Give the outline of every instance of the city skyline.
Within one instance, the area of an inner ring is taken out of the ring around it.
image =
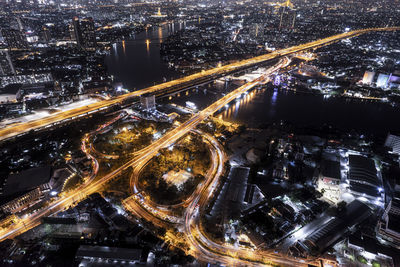
[[[353,266],[394,267],[400,264],[400,230],[398,226],[400,205],[400,125],[396,122],[400,115],[400,3],[396,1],[333,0],[241,1],[146,1],[112,0],[89,1],[4,0],[0,4],[0,266],[133,266]]]

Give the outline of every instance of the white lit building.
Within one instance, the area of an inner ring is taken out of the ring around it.
[[[347,170],[346,175],[342,176],[341,193],[341,198],[347,202],[357,199],[382,207],[384,206],[384,201],[385,197],[384,192],[381,174],[379,169],[377,168],[374,160],[365,156],[356,154],[347,154],[346,152],[347,157],[345,166]]]
[[[391,151],[390,152],[394,154],[399,156],[399,160],[400,158],[400,136],[392,135],[393,134],[388,134],[388,135],[385,142],[385,147],[387,147],[391,149]]]
[[[155,101],[155,97],[154,95],[150,95],[146,94],[140,97],[140,99],[141,105],[144,110],[154,110],[156,108]]]
[[[382,220],[379,225],[378,233],[381,238],[389,242],[395,246],[400,249],[400,185],[396,185],[396,190],[384,213]]]
[[[317,187],[318,191],[322,192],[325,198],[335,203],[340,202],[340,187],[341,177],[340,166],[340,162],[336,161],[326,160],[321,163],[320,171],[317,182]]]

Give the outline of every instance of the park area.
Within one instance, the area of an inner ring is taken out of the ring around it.
[[[116,155],[120,156],[130,154],[146,147],[154,140],[159,138],[167,131],[171,128],[172,124],[165,122],[158,122],[142,120],[138,121],[130,120],[132,121],[125,121],[121,122],[115,127],[106,129],[94,138],[94,147],[96,151],[106,155]]]
[[[210,166],[210,154],[207,144],[203,142],[202,137],[196,134],[189,134],[184,137],[173,146],[164,149],[147,164],[140,176],[139,181],[139,187],[155,202],[159,204],[166,205],[177,204],[182,202],[192,194],[198,185],[204,178]]]

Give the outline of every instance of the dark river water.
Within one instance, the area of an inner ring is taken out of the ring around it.
[[[229,121],[244,123],[254,126],[261,124],[266,124],[275,122],[286,121],[298,126],[319,126],[325,124],[344,130],[354,130],[367,133],[385,134],[389,132],[400,132],[400,109],[383,103],[356,100],[334,97],[327,99],[320,95],[273,89],[254,91],[239,101],[230,105],[228,109],[218,115]],[[106,57],[106,63],[111,74],[126,87],[130,89],[138,89],[158,83],[165,79],[169,80],[180,76],[180,74],[170,69],[162,60],[160,56],[160,44],[170,34],[191,25],[184,23],[176,23],[152,29],[137,35],[134,40],[117,43],[114,45],[110,55]],[[201,88],[188,94],[184,93],[175,98],[160,100],[164,102],[170,101],[182,105],[186,105],[186,101],[190,101],[196,104],[198,108],[203,108],[219,98],[232,86],[221,83],[216,83],[206,88]]]

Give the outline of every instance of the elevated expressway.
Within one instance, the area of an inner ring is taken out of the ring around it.
[[[267,80],[269,75],[288,64],[288,60],[284,58],[274,66],[267,70],[265,76],[244,85],[233,91],[203,110],[193,115],[190,119],[179,126],[169,131],[162,137],[147,147],[143,149],[130,160],[117,169],[98,179],[89,183],[85,183],[74,190],[69,192],[32,215],[23,217],[17,222],[5,229],[0,229],[0,242],[8,238],[13,238],[37,226],[41,223],[41,218],[57,213],[69,207],[74,205],[91,194],[102,190],[104,185],[117,177],[124,171],[129,169],[133,166],[143,165],[156,155],[161,148],[168,147],[197,126],[202,121],[244,93]],[[294,261],[296,266],[306,266],[306,264],[279,256],[268,254],[260,255],[254,252],[246,251],[233,251],[231,256],[226,254],[229,253],[226,247],[221,247],[206,239],[197,225],[198,217],[197,213],[199,205],[203,205],[213,190],[214,181],[212,184],[206,186],[204,190],[197,196],[189,206],[185,214],[185,232],[196,256],[205,260],[210,260],[216,257],[224,262],[232,264],[238,262],[249,264],[251,262],[240,259],[252,257],[257,262],[274,262],[284,265],[293,265]],[[251,60],[246,60],[242,66],[249,65],[254,65],[258,63],[287,55],[303,50],[313,48],[368,32],[378,30],[376,29],[370,29],[340,35],[324,39],[325,41],[316,41],[309,44],[281,50],[277,53],[258,57]],[[140,96],[140,92],[145,93],[144,90],[154,91],[161,90],[162,85],[149,88],[128,94],[129,95],[120,96],[115,99],[97,103],[85,110],[65,112],[75,116],[80,112],[86,112],[95,110],[103,105],[104,107],[120,102],[129,97],[133,97],[135,93]],[[19,125],[0,130],[0,134],[3,139],[9,137],[10,133],[16,135],[30,129],[31,126],[23,126]],[[235,69],[230,64],[221,68],[230,68]],[[44,119],[44,121],[51,123],[51,117]],[[41,122],[36,122],[34,127],[40,127]],[[12,131],[4,131],[10,128],[16,130],[16,134]],[[399,30],[400,28],[393,29],[378,29],[381,30]],[[211,72],[222,69],[218,68],[207,71]],[[68,117],[67,114],[60,114],[56,116],[64,116]],[[176,81],[169,82],[171,86]],[[220,251],[225,251],[222,256]]]
[[[134,215],[149,221],[158,226],[167,228],[174,224],[177,227],[182,227],[184,234],[184,238],[177,236],[170,232],[167,236],[173,243],[186,242],[189,246],[189,253],[199,259],[207,262],[224,264],[228,266],[240,263],[249,266],[281,265],[282,266],[308,266],[308,264],[318,264],[318,261],[314,259],[298,259],[267,251],[260,252],[216,243],[211,240],[202,232],[200,224],[200,211],[207,203],[210,198],[214,193],[223,171],[223,164],[225,161],[225,156],[223,150],[217,141],[209,135],[204,135],[204,138],[210,143],[214,150],[211,154],[212,162],[211,172],[208,173],[206,180],[195,192],[190,198],[190,202],[182,218],[171,214],[171,211],[166,209],[165,205],[158,205],[143,196],[138,196],[137,179],[140,171],[152,157],[156,155],[159,151],[154,151],[147,156],[138,161],[133,171],[131,186],[135,194],[123,201],[124,207]],[[269,69],[266,75],[252,82],[246,84],[222,98],[202,111],[194,115],[186,122],[176,129],[180,128],[180,134],[176,135],[174,139],[177,140],[196,126],[201,121],[213,114],[227,104],[255,86],[268,80],[268,75],[288,64],[288,59],[282,59],[278,65]]]
[[[159,139],[153,142],[152,144],[136,153],[134,157],[120,167],[106,175],[92,182],[83,184],[76,189],[65,194],[45,207],[30,216],[23,217],[17,222],[6,229],[0,229],[0,241],[9,238],[13,238],[38,225],[41,223],[41,218],[46,217],[59,212],[75,204],[89,195],[96,192],[101,191],[104,185],[117,177],[124,171],[129,169],[133,166],[143,165],[156,155],[161,148],[167,147],[174,143],[180,138],[185,135],[197,126],[203,120],[214,113],[239,96],[262,82],[262,78],[242,86],[228,94],[202,111],[194,115],[188,120],[177,127],[169,131]],[[281,59],[280,62],[268,70],[266,74],[270,74],[287,65],[289,61],[286,59]],[[88,136],[86,136],[84,141],[87,141]]]
[[[388,28],[373,28],[351,31],[329,37],[315,41],[300,45],[275,51],[271,53],[236,62],[220,67],[211,69],[168,82],[146,88],[110,99],[91,104],[87,106],[78,108],[63,112],[54,113],[44,118],[23,123],[16,123],[2,129],[0,129],[0,141],[20,136],[30,131],[37,131],[43,129],[49,128],[56,125],[82,117],[89,115],[95,112],[107,109],[112,106],[120,104],[129,99],[149,93],[154,94],[166,94],[195,86],[229,74],[243,70],[285,56],[302,51],[317,48],[331,44],[340,40],[350,38],[371,32],[382,31],[393,31],[400,30],[400,27],[390,27]]]

